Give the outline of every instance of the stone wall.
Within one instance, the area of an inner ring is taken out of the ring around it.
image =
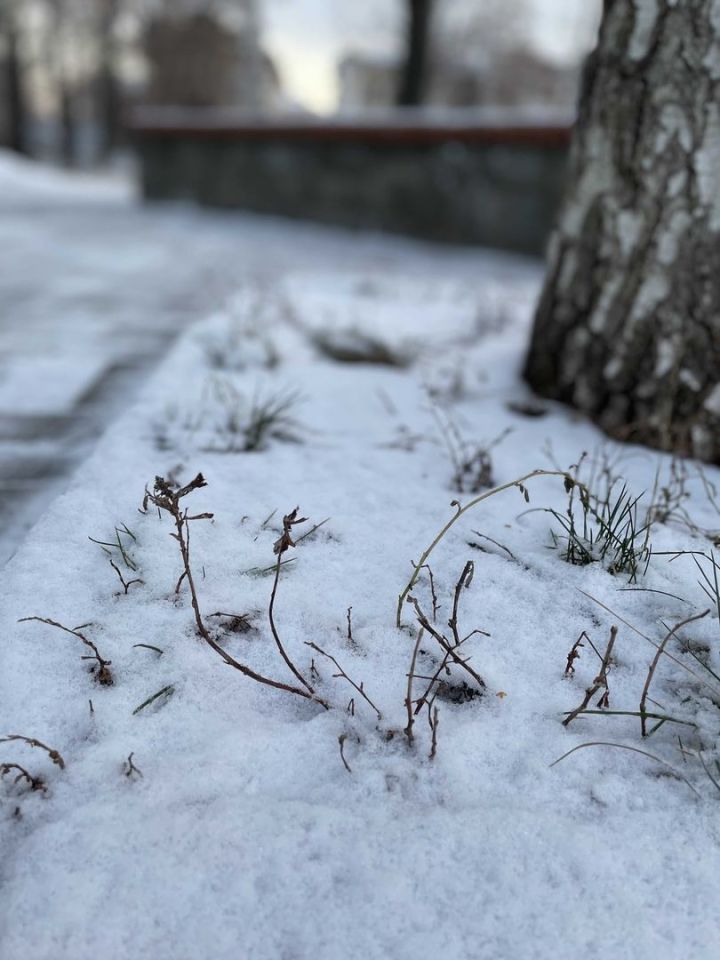
[[[407,234],[436,241],[485,245],[531,254],[541,254],[555,218],[563,190],[569,134],[569,124],[534,126],[403,124],[240,123],[153,111],[133,123],[141,159],[144,196],[150,200],[191,200],[203,204],[308,219],[351,227]]]

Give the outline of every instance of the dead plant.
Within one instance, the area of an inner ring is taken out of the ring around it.
[[[568,714],[562,724],[566,726],[580,714],[586,712],[592,698],[599,692],[603,691],[597,704],[600,709],[609,708],[609,689],[607,679],[607,674],[611,661],[613,648],[616,640],[618,630],[616,626],[611,626],[610,636],[599,672],[590,686],[586,689],[584,698],[580,706]]]
[[[92,651],[92,655],[84,656],[80,659],[95,661],[91,667],[91,672],[98,683],[105,686],[113,685],[113,677],[110,669],[111,661],[103,658],[94,642],[89,639],[80,631],[91,624],[82,624],[75,628],[69,628],[54,620],[38,616],[19,618],[18,622],[26,622],[35,621],[47,624],[78,638],[82,643]]]
[[[13,734],[0,738],[0,743],[15,742],[21,742],[31,747],[40,749],[46,753],[51,761],[61,769],[65,769],[65,761],[59,752],[36,739],[22,735]]]
[[[431,554],[453,526],[469,511],[486,500],[500,493],[513,488],[517,488],[526,501],[529,502],[529,494],[525,485],[526,481],[540,477],[551,476],[562,477],[568,490],[573,486],[577,484],[582,490],[586,490],[585,486],[564,471],[548,470],[537,469],[514,480],[496,487],[474,498],[462,507],[459,501],[454,500],[451,504],[455,509],[455,513],[444,525],[423,553],[417,563],[413,563],[413,574],[399,595],[396,611],[396,625],[399,629],[402,624],[402,614],[404,605],[410,593],[417,581],[421,570],[426,565]]]
[[[166,513],[171,517],[175,525],[175,531],[171,536],[177,541],[180,551],[183,569],[175,587],[178,593],[183,580],[187,580],[198,634],[223,660],[227,665],[258,682],[314,701],[327,709],[327,704],[316,696],[307,683],[303,681],[304,689],[263,676],[237,660],[221,647],[212,636],[202,618],[199,600],[191,565],[190,554],[189,524],[194,521],[212,518],[213,514],[205,513],[190,515],[182,503],[183,499],[194,491],[207,485],[202,473],[198,473],[194,479],[184,486],[175,488],[163,477],[156,477],[152,492],[146,487],[143,508],[146,513],[149,504],[153,504],[161,514]],[[289,522],[276,546],[278,557],[277,567],[279,568],[281,554],[293,543],[288,531],[296,520],[291,513],[288,518]]]

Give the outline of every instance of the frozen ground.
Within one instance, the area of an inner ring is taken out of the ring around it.
[[[342,232],[246,216],[215,214],[189,209],[147,209],[135,203],[127,181],[69,175],[40,168],[0,151],[0,449],[0,565],[8,558],[26,530],[114,416],[127,404],[148,372],[187,323],[220,304],[228,293],[249,279],[272,288],[289,269],[365,269],[382,276],[404,271],[465,278],[480,288],[483,275],[507,272],[507,261],[470,251],[450,251],[399,240],[358,237]],[[527,266],[528,275],[537,276],[537,268]]]
[[[23,765],[39,790],[9,769],[0,792],[0,954],[4,960],[183,960],[193,958],[272,960],[509,960],[714,960],[720,948],[717,743],[720,666],[713,546],[720,524],[715,495],[718,472],[608,443],[564,409],[534,405],[517,378],[537,277],[507,261],[324,239],[328,263],[290,262],[292,245],[308,234],[256,224],[251,232],[289,268],[271,283],[245,283],[225,309],[185,332],[132,407],[117,421],[5,567],[0,603],[2,729],[59,750],[65,767],[21,740],[2,742],[0,762]],[[190,551],[201,620],[195,621],[171,518],[141,499],[157,474],[185,483],[202,470],[208,483],[180,501],[192,515]],[[608,540],[591,514],[592,545],[583,533],[580,492],[558,475],[513,481],[537,468],[563,472],[585,452],[579,477],[590,484],[593,510],[618,501],[623,477],[633,496],[651,489]],[[298,505],[307,521],[291,530],[297,545],[284,552],[273,616],[277,633],[302,680],[281,660],[268,614],[282,517]],[[101,685],[80,639],[29,615],[76,626],[110,664],[113,685]],[[567,563],[562,523],[571,502],[581,531],[574,552],[587,551],[587,565]],[[427,556],[437,531],[490,482],[510,487],[464,512]],[[434,575],[423,568],[396,625],[396,602],[424,551]],[[648,738],[641,738],[639,704],[658,645],[666,641],[647,690]],[[256,682],[222,658],[295,688],[295,693]],[[594,683],[589,713],[562,723]],[[258,411],[287,401],[263,432]],[[712,612],[669,635],[670,627],[707,609]],[[408,738],[408,672],[414,725]],[[306,682],[328,709],[302,695]],[[620,628],[603,670],[612,626]],[[671,560],[667,550],[702,551]],[[578,660],[568,655],[584,630]],[[123,546],[103,549],[87,536]],[[425,689],[439,711],[422,706]],[[642,530],[652,501],[654,524]]]

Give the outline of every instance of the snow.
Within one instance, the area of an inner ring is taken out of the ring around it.
[[[636,586],[598,564],[570,566],[549,534],[569,502],[561,476],[526,480],[529,504],[516,486],[485,501],[458,520],[430,556],[440,608],[436,622],[446,634],[455,585],[467,559],[475,562],[474,582],[461,594],[461,633],[482,629],[462,647],[487,686],[467,703],[439,700],[438,751],[433,760],[426,716],[419,716],[412,747],[406,743],[404,697],[417,624],[409,603],[397,630],[394,605],[427,545],[472,493],[458,491],[438,423],[452,422],[468,443],[486,443],[512,429],[491,453],[495,483],[507,483],[537,468],[567,470],[587,449],[600,487],[602,466],[623,476],[634,494],[668,483],[669,460],[648,451],[612,444],[563,407],[525,408],[531,399],[518,379],[537,282],[536,272],[497,258],[474,278],[439,271],[408,256],[405,271],[297,266],[270,283],[241,277],[235,298],[182,335],[135,403],[110,429],[4,570],[0,603],[2,732],[29,735],[61,751],[66,769],[54,767],[40,749],[13,742],[0,745],[0,762],[19,762],[47,779],[46,795],[5,780],[0,793],[0,955],[44,960],[97,958],[363,958],[631,958],[637,960],[716,957],[719,939],[717,792],[699,761],[714,762],[718,685],[672,639],[650,692],[668,714],[699,727],[666,724],[644,742],[636,716],[587,716],[561,726],[599,670],[587,643],[571,677],[563,676],[568,652],[583,629],[602,652],[613,624],[620,627],[609,678],[611,708],[636,712],[654,648],[625,622],[660,643],[667,627],[709,606],[690,556],[669,562],[664,550],[712,549],[700,530],[717,531],[720,519],[706,491],[719,472],[688,465],[686,508],[696,526],[656,523],[650,531],[654,557]],[[332,710],[254,682],[228,667],[195,632],[186,583],[173,592],[182,568],[168,517],[139,513],[144,488],[158,474],[188,481],[201,469],[208,484],[184,500],[191,513],[213,512],[215,519],[192,522],[191,556],[204,621],[230,655],[269,677],[292,683],[267,625],[274,553],[283,515],[298,505],[308,520],[294,535],[328,521],[285,555],[274,613],[281,639],[306,678],[315,657],[317,691]],[[291,415],[295,442],[273,439],[256,452],[241,452],[253,399],[298,393]],[[94,683],[80,641],[26,615],[79,624],[113,666],[114,686]],[[380,345],[406,365],[336,362],[319,351],[327,340]],[[124,593],[104,551],[87,537],[108,541],[122,523],[133,573],[113,554],[122,574],[143,580]],[[679,632],[718,671],[717,620],[709,616]],[[371,708],[306,641],[330,653],[379,707],[380,722]],[[587,747],[551,767],[565,752],[592,740],[645,750],[670,766],[618,747]],[[439,647],[424,638],[416,674],[436,669]],[[249,615],[253,630],[235,633],[215,611]],[[428,615],[433,609],[425,572],[412,592]],[[170,685],[174,692],[135,712],[149,697]],[[347,607],[352,607],[352,643],[347,637]],[[143,776],[127,774],[129,754]]]
[[[216,309],[236,287],[251,280],[254,286],[274,285],[286,272],[301,269],[370,270],[376,278],[400,272],[481,283],[492,276],[500,287],[504,277],[522,271],[537,282],[539,267],[470,249],[441,248],[400,238],[383,237],[231,212],[212,212],[187,205],[157,206],[139,204],[129,179],[119,173],[72,173],[45,167],[0,150],[0,299],[4,307],[0,321],[0,564],[6,561],[45,505],[65,486],[69,470],[81,462],[109,421],[128,405],[142,381],[186,325]]]

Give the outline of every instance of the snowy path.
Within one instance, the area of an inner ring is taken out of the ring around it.
[[[180,208],[144,208],[135,202],[126,182],[73,177],[35,167],[0,152],[0,530],[0,564],[4,563],[52,496],[57,493],[110,421],[126,406],[149,371],[188,323],[222,304],[229,292],[247,281],[271,285],[290,270],[368,270],[375,274],[400,272],[452,277],[478,283],[481,275],[503,272],[512,261],[476,251],[436,248],[400,239],[380,238],[269,219]]]

